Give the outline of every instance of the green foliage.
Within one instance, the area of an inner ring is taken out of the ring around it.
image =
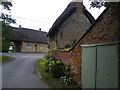
[[[2,52],[8,52],[10,45],[11,41],[4,38],[2,38]]]
[[[65,44],[64,48],[65,46],[65,50],[70,50],[72,46],[76,43],[77,39],[75,39],[70,43],[72,44]]]
[[[117,21],[118,21],[118,26],[117,24],[116,28],[119,32],[120,34],[120,25],[119,27],[120,21],[120,11],[119,10],[120,6],[120,2],[110,2],[106,0],[100,0],[98,3],[98,0],[94,0],[94,2],[91,2],[90,6],[91,5],[90,9],[91,7],[95,8],[93,7],[100,8],[103,6],[106,7],[110,7],[111,9],[112,10],[119,13],[118,14],[118,15],[113,18]],[[93,0],[89,0],[91,1]]]
[[[9,56],[5,56],[3,55],[1,60],[2,60],[2,64],[3,63],[5,63],[9,61],[13,60],[13,58]],[[1,59],[1,55],[0,57]],[[1,62],[1,61],[0,61],[0,62]]]
[[[52,74],[50,72],[46,72],[46,68],[45,63],[42,63],[47,61],[48,60],[44,59],[39,59],[37,60],[39,64],[38,67],[38,69],[42,78],[42,80],[46,83],[48,83],[46,84],[50,86],[50,88],[62,88],[60,89],[65,88],[75,88],[76,86],[76,84],[74,83],[70,83],[69,85],[65,85],[60,82],[60,79],[56,78],[54,78]]]
[[[45,59],[41,60],[43,61],[38,64],[42,64],[40,65],[44,66],[45,71],[49,73],[55,78],[61,79],[60,80],[63,84],[68,85],[72,80],[70,76],[70,68],[69,67],[65,67],[64,64],[54,58],[51,54],[51,52],[54,50],[49,50],[47,54],[45,55]]]
[[[51,53],[55,50],[51,49],[49,49],[46,55],[45,56],[46,59],[49,60],[53,60],[54,58]]]
[[[64,75],[64,71],[65,67],[64,68],[63,64],[59,63],[61,62],[56,60],[55,59],[51,54],[51,52],[54,50],[49,50],[47,54],[46,53],[45,58],[43,62],[41,63],[44,64],[45,68],[45,70],[53,75],[53,77],[58,78],[59,78]]]
[[[91,7],[96,8],[94,7],[98,8],[102,8],[100,7],[105,6],[105,2],[101,2],[103,1],[99,2],[96,0],[93,1],[95,2],[91,2],[90,6],[91,5],[90,9]],[[90,1],[91,1],[92,0],[90,0]]]
[[[41,64],[43,64],[45,66],[45,70],[53,75],[53,77],[58,78],[59,78],[66,75],[68,76],[68,73],[65,71],[67,71],[67,67],[66,69],[65,67],[61,62],[57,60],[49,53],[45,56],[45,58]]]
[[[6,39],[9,39],[12,29],[12,27],[8,25],[5,25],[4,21],[2,24],[2,37]]]
[[[71,48],[71,45],[70,44],[66,44],[65,47],[66,48]]]
[[[42,62],[39,63],[45,66],[45,71],[46,71],[52,74],[54,76],[52,77],[59,78],[64,75],[64,71],[65,67],[59,62],[61,61],[53,61],[45,59],[43,59]]]
[[[52,73],[53,77],[58,78],[62,77],[63,76],[64,76],[65,67],[59,62],[61,61],[50,61],[49,66],[49,72]]]
[[[4,24],[9,26],[9,24],[13,23],[14,25],[15,21],[15,20],[10,17],[12,16],[4,13],[2,13],[0,17],[3,21]]]
[[[46,59],[49,60],[53,60],[53,56],[51,54],[47,53],[45,56]]]
[[[12,7],[12,3],[10,2],[0,2],[0,6],[1,4],[4,8],[4,9],[8,10],[12,10],[9,8]]]
[[[64,75],[65,73],[65,75],[60,78],[61,83],[65,85],[67,85],[72,82],[71,76],[70,73],[70,67],[65,67]]]
[[[12,5],[12,3],[10,2],[0,2],[0,4],[3,8],[3,9],[7,11],[8,13],[2,12],[0,15],[1,20],[2,18],[2,51],[7,52],[8,52],[9,47],[11,43],[10,40],[9,40],[12,29],[12,27],[10,25],[12,22],[14,25],[15,21],[15,20],[11,18],[11,16],[9,12],[10,12],[11,9],[10,9]]]
[[[90,7],[91,5],[90,9],[91,7],[96,8],[101,8],[102,6],[107,7],[109,7],[115,10],[115,9],[119,9],[120,5],[120,2],[110,2],[106,0],[101,0],[97,1],[99,0],[93,0],[95,1],[92,0],[88,0],[91,1]]]
[[[63,76],[60,78],[61,83],[65,85],[67,85],[72,82],[72,81],[71,77]]]
[[[48,48],[50,49],[50,44],[48,44]]]

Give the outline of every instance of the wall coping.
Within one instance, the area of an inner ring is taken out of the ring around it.
[[[104,43],[98,44],[85,44],[79,46],[81,47],[89,47],[100,46],[111,45],[120,43],[120,42],[112,42],[110,43],[106,43],[102,44]]]
[[[71,50],[58,50],[56,51],[65,52],[69,52]]]

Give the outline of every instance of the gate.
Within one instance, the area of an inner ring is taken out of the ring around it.
[[[100,45],[96,46],[92,46],[82,47],[82,87],[85,88],[118,88],[118,60],[117,45]]]

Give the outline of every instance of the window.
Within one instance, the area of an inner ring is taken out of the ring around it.
[[[42,44],[40,44],[40,49],[43,49],[44,45]]]
[[[27,43],[27,48],[31,48],[32,46],[32,44],[31,43]]]

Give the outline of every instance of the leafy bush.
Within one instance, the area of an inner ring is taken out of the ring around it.
[[[47,59],[42,59],[40,63],[39,64],[43,65],[46,71],[48,72],[48,68],[49,62]]]
[[[45,59],[49,60],[53,60],[55,58],[50,54],[46,54],[45,57]]]
[[[68,85],[71,81],[72,83],[72,81],[71,77],[64,76],[60,78],[61,83],[65,85]]]
[[[50,73],[51,73],[54,78],[59,78],[62,83],[66,85],[69,85],[67,84],[71,82],[70,72],[70,68],[69,67],[65,67],[64,64],[54,58],[51,53],[53,50],[49,50],[47,54],[46,53],[45,58],[41,64],[43,64],[45,66],[45,70]]]
[[[51,49],[49,50],[48,51],[46,55],[45,54],[45,59],[49,60],[53,60],[54,58],[51,53],[55,50]]]
[[[9,50],[10,42],[11,41],[4,38],[2,38],[2,52],[8,52]]]
[[[54,76],[52,77],[59,78],[65,75],[64,73],[65,69],[65,67],[63,66],[64,65],[59,62],[61,61],[50,61],[49,66],[49,72]]]
[[[65,85],[67,85],[72,82],[71,76],[70,73],[70,67],[65,67],[64,75],[65,73],[65,75],[60,78],[61,83]]]
[[[53,75],[53,77],[58,78],[59,78],[65,75],[64,73],[65,69],[64,65],[59,61],[54,58],[49,51],[45,56],[45,58],[43,62],[40,64],[43,64],[45,66],[45,70]]]

